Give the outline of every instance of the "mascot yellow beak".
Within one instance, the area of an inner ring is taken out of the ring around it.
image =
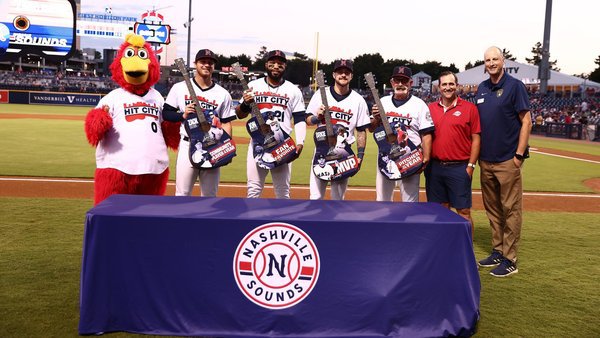
[[[148,78],[150,60],[148,51],[144,47],[144,39],[140,36],[136,35],[128,36],[127,41],[130,45],[124,51],[123,56],[120,61],[123,71],[123,78],[129,83],[133,85],[139,85],[145,83]]]

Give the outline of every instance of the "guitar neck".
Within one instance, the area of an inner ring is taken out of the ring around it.
[[[208,124],[203,111],[200,107],[200,103],[198,99],[189,76],[187,68],[184,63],[182,59],[176,59],[175,62],[183,77],[189,93],[191,97],[199,122],[203,125]]]
[[[239,66],[237,63],[232,65],[234,72],[236,76],[240,82],[244,91],[246,91],[250,89],[246,80]],[[250,101],[251,111],[252,115],[255,117],[259,125],[262,126],[266,124],[266,123],[256,103],[257,102],[252,101],[251,103]]]
[[[319,87],[322,103],[325,108],[324,115],[326,126],[326,132],[328,137],[332,137],[334,133],[333,130],[333,125],[331,119],[331,115],[328,104],[327,99],[326,90],[324,86]]]
[[[387,115],[384,109],[383,105],[381,101],[376,86],[375,88],[374,80],[371,73],[365,74],[365,76],[367,79],[367,83],[368,85],[374,100],[378,108],[379,113],[386,135],[392,135],[393,133],[392,129],[388,120]]]

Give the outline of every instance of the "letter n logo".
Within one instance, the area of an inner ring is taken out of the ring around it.
[[[286,277],[285,272],[285,263],[287,255],[280,255],[281,260],[278,262],[275,257],[272,253],[269,253],[268,256],[269,257],[268,270],[267,276],[273,276],[273,267],[275,267],[275,269],[281,278],[282,277]]]

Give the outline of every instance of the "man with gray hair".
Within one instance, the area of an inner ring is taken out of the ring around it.
[[[520,81],[505,73],[503,52],[497,47],[489,47],[484,54],[485,69],[490,77],[478,86],[476,97],[476,104],[479,111],[481,128],[480,172],[481,186],[484,205],[492,230],[492,252],[490,256],[480,261],[479,265],[485,267],[496,267],[489,273],[496,277],[505,277],[518,272],[516,263],[522,223],[522,168],[524,160],[528,157],[528,141],[532,126],[528,95],[525,85]]]

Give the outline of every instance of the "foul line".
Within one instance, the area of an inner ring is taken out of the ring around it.
[[[600,164],[600,161],[597,161],[579,158],[561,155],[554,154],[550,153],[547,153],[535,150],[531,150],[532,153],[536,153],[545,155],[557,157],[562,158],[575,160],[593,163],[596,164]]]
[[[94,182],[92,179],[61,179],[39,178],[22,178],[0,177],[0,181],[11,181],[34,182],[63,183],[86,183],[90,184]],[[528,196],[537,196],[560,197],[569,197],[592,198],[600,198],[600,194],[563,193],[535,192],[524,192],[523,195]],[[376,188],[366,187],[348,187],[347,191],[353,191],[374,192]],[[246,184],[232,183],[220,183],[220,186],[236,188],[247,188]],[[292,189],[309,190],[309,186],[297,185],[292,185]],[[481,191],[475,189],[472,194],[481,195]],[[265,188],[272,188],[272,184],[265,184]],[[175,186],[175,182],[168,182],[168,185]],[[425,192],[425,189],[420,189],[420,192]]]

